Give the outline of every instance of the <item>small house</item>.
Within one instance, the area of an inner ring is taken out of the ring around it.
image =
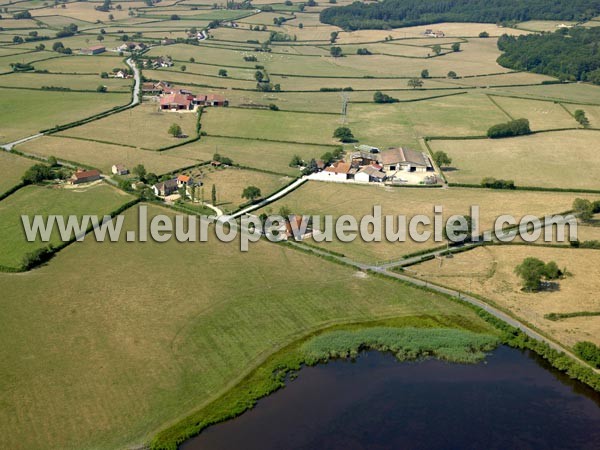
[[[193,179],[190,176],[186,175],[179,175],[177,178],[177,184],[178,188],[192,186],[194,183]]]
[[[156,196],[163,197],[169,196],[178,190],[178,186],[177,179],[174,178],[155,184],[152,188]]]
[[[125,175],[129,174],[129,171],[124,165],[120,164],[116,164],[112,166],[111,171],[114,175]]]
[[[72,175],[69,182],[74,185],[86,183],[96,181],[101,179],[101,175],[99,171],[95,169],[91,170],[79,170]]]
[[[354,178],[356,182],[366,183],[373,182],[383,182],[385,178],[385,174],[375,165],[369,165],[364,167],[356,174]]]
[[[321,173],[328,179],[336,181],[345,181],[349,178],[349,174],[351,169],[351,164],[344,162],[337,162],[332,165],[326,168]]]

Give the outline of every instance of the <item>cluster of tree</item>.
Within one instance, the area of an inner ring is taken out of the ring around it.
[[[554,76],[562,80],[577,81],[588,81],[600,85],[600,54],[599,50],[600,34],[600,27],[591,28],[575,27],[570,29],[562,29],[552,33],[524,35],[517,37],[505,35],[501,36],[498,41],[498,48],[504,52],[498,59],[498,63],[506,67],[517,70],[524,70]]]
[[[29,270],[42,264],[46,262],[51,259],[54,254],[54,249],[51,243],[46,246],[35,250],[25,255],[22,260],[21,266],[23,270]]]
[[[354,89],[352,87],[336,88],[322,87],[324,88],[320,88],[320,92],[352,92]]]
[[[244,187],[242,194],[242,198],[246,199],[252,202],[261,197],[262,194],[260,188],[252,185],[245,188]]]
[[[523,290],[530,292],[536,292],[540,290],[542,286],[542,280],[556,280],[565,276],[566,269],[563,270],[559,269],[558,265],[553,261],[546,263],[537,258],[532,257],[528,257],[520,264],[515,269],[515,274],[521,277],[523,284]]]
[[[337,31],[332,31],[330,35],[330,43],[332,44],[336,42],[339,35],[339,32]]]
[[[261,25],[263,26],[258,25],[254,26],[250,25],[250,30],[253,31],[266,31],[267,29],[266,25]],[[264,8],[263,9],[264,11]]]
[[[349,127],[338,127],[334,132],[333,137],[338,139],[342,142],[344,143],[348,143],[355,142],[355,139],[353,134]]]
[[[354,2],[348,6],[328,8],[319,13],[321,22],[341,27],[348,30],[367,29],[383,29],[412,26],[444,22],[471,22],[500,23],[533,20],[586,20],[600,15],[600,0],[553,0],[550,5],[547,0],[455,0],[451,1],[427,0],[385,0],[375,3]]]
[[[600,200],[592,202],[586,199],[578,198],[574,200],[572,207],[574,213],[583,221],[588,221],[592,219],[594,215],[600,213]]]
[[[257,61],[257,57],[253,55],[249,55],[251,56],[244,56],[244,60],[247,62],[255,62]]]
[[[368,55],[372,55],[372,52],[366,48],[360,48],[358,49],[357,50],[357,55],[364,55],[362,56]]]
[[[513,180],[508,180],[498,179],[491,177],[485,177],[481,182],[481,186],[485,188],[498,189],[504,189],[513,190],[516,188],[515,184]]]
[[[433,153],[432,157],[437,166],[441,168],[443,167],[447,167],[452,163],[452,159],[448,156],[446,152],[440,150]]]
[[[322,160],[325,165],[328,165],[336,161],[341,159],[344,155],[345,151],[341,147],[331,152],[327,152],[322,155],[320,159]],[[312,161],[311,161],[308,166],[310,169],[311,165]],[[316,166],[316,161],[315,163],[315,168]]]
[[[285,42],[294,41],[298,40],[296,35],[292,36],[282,32],[271,31],[269,39],[270,42]]]
[[[54,179],[55,175],[51,167],[47,165],[41,164],[35,164],[26,171],[22,177],[22,182],[26,184],[36,184],[46,180]]]
[[[281,91],[281,86],[279,83],[275,84],[273,84],[267,81],[265,81],[257,83],[257,90],[263,92],[273,92],[273,91],[277,92]]]
[[[223,77],[227,77],[228,75],[228,71],[225,69],[219,69],[218,74],[219,76]]]
[[[376,91],[374,95],[374,102],[377,103],[383,104],[390,103],[397,103],[399,100],[381,92],[382,91]]]
[[[31,13],[27,10],[19,12],[18,12],[13,15],[13,19],[19,20],[22,19],[31,19],[32,16]]]
[[[111,0],[104,0],[103,4],[95,7],[96,10],[104,12],[108,12],[111,8]]]
[[[585,112],[583,110],[579,109],[574,111],[574,117],[582,126],[586,128],[590,126],[589,120],[586,116]]]
[[[168,130],[168,133],[174,137],[176,137],[176,138],[181,136],[183,132],[181,126],[178,124],[174,123],[172,124],[171,124]]]
[[[289,18],[281,16],[279,17],[277,17],[273,18],[273,22],[275,24],[273,25],[280,26],[290,19]]]
[[[30,63],[22,63],[16,62],[18,63],[10,63],[9,65],[15,73],[16,72],[34,71],[34,66]]]
[[[454,71],[449,71],[447,75],[447,77],[453,79],[457,79],[458,77],[457,73]]]
[[[330,52],[331,56],[335,58],[344,56],[343,55],[343,51],[341,47],[337,46],[334,46],[330,48]]]
[[[221,164],[230,166],[233,165],[233,161],[229,157],[223,156],[218,153],[215,153],[213,156],[213,161],[220,162]]]
[[[510,121],[506,123],[494,125],[488,129],[487,136],[490,138],[500,138],[517,136],[526,135],[531,133],[530,125],[528,120],[523,118],[524,119],[519,119]]]
[[[71,24],[56,33],[56,38],[60,38],[69,37],[75,35],[78,31],[78,26],[74,24]]]
[[[575,344],[573,348],[576,354],[582,359],[590,364],[596,368],[600,368],[600,347],[591,342],[587,341],[583,341]]]
[[[55,41],[57,42],[54,42],[52,47],[53,51],[60,53],[67,54],[71,54],[72,52],[71,48],[67,47],[64,47],[63,43],[59,41]]]
[[[408,86],[414,89],[422,87],[424,83],[421,79],[417,78],[411,78],[413,79],[409,79],[407,83]]]

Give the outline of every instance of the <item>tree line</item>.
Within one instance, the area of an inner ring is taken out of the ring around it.
[[[555,0],[551,2],[543,0],[384,0],[381,2],[368,4],[357,2],[341,7],[334,7],[323,10],[320,14],[321,22],[341,27],[347,30],[368,29],[384,29],[447,22],[467,22],[500,23],[506,24],[530,20],[573,20],[578,21],[587,20],[600,15],[600,0]]]
[[[498,48],[504,52],[498,59],[498,64],[516,70],[522,70],[554,76],[564,81],[587,81],[600,85],[600,54],[599,50],[600,34],[600,27],[588,28],[575,27],[570,29],[561,29],[555,32],[551,33],[525,35],[517,37],[505,35],[501,36],[498,41]]]

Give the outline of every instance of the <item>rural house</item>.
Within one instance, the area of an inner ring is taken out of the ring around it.
[[[177,180],[177,187],[179,188],[191,186],[194,184],[194,181],[190,176],[186,175],[179,175],[176,180]]]
[[[79,184],[91,182],[101,179],[101,176],[99,171],[95,169],[91,170],[80,170],[74,173],[69,180],[70,184],[76,185]]]
[[[125,175],[129,174],[129,170],[126,167],[121,164],[116,164],[112,166],[111,170],[113,174],[118,175]]]
[[[155,184],[152,188],[155,195],[161,197],[165,197],[170,195],[178,190],[178,184],[177,179],[171,179]]]
[[[175,93],[167,94],[162,96],[160,100],[160,110],[168,110],[175,111],[186,110],[190,111],[194,109],[194,104],[193,102],[195,98],[194,96],[187,94]]]
[[[324,180],[335,181],[345,181],[349,179],[351,170],[351,165],[348,163],[339,161],[330,166],[325,168],[323,171],[318,174],[320,178]]]
[[[366,183],[373,182],[383,182],[385,178],[385,174],[381,171],[381,167],[377,165],[368,165],[361,168],[354,178],[356,182]]]
[[[98,46],[93,46],[86,48],[84,48],[80,49],[80,54],[85,55],[94,55],[102,53],[106,51],[105,47],[100,45],[96,45]]]
[[[390,178],[394,177],[397,172],[424,172],[433,170],[433,166],[427,154],[410,149],[401,147],[399,148],[391,148],[380,153],[378,161],[382,166],[386,176]]]

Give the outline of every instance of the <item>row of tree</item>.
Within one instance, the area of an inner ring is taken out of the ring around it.
[[[600,15],[600,0],[535,0],[454,0],[450,1],[430,0],[385,0],[375,3],[355,2],[347,6],[324,9],[320,14],[321,22],[341,27],[348,30],[365,29],[383,29],[421,25],[444,22],[464,22],[507,23],[531,20],[586,20]]]
[[[530,134],[531,132],[529,121],[526,119],[516,119],[518,120],[513,120],[506,123],[494,125],[488,129],[487,136],[490,138],[498,138],[518,136]]]

